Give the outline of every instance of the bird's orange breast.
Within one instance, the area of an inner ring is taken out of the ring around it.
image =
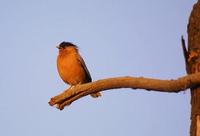
[[[86,77],[85,72],[77,58],[77,55],[79,54],[73,53],[69,54],[59,54],[57,58],[57,64],[58,72],[63,81],[71,85],[73,85],[84,83]]]

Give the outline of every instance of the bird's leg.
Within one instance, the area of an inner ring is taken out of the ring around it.
[[[73,89],[75,86],[76,85],[72,85],[72,87],[71,85],[69,89]]]
[[[60,105],[66,101],[64,100],[62,100],[62,101],[54,105],[56,108],[60,109]],[[76,86],[75,85],[71,85],[67,90],[64,91],[66,91],[70,89],[72,89]]]

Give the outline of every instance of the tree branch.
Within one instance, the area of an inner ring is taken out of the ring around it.
[[[153,91],[165,92],[172,93],[177,93],[184,90],[189,88],[193,88],[199,85],[200,85],[200,73],[195,73],[197,74],[192,74],[182,77],[179,78],[175,80],[164,80],[148,78],[140,77],[120,77],[104,79],[85,84],[77,85],[71,88],[66,89],[65,91],[58,95],[51,98],[49,102],[50,106],[57,105],[58,109],[62,110],[66,105],[69,105],[74,101],[89,94],[107,90],[112,89],[126,88],[139,89],[144,89],[148,91],[152,90]]]

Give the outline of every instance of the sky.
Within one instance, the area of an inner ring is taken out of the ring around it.
[[[163,79],[175,79],[186,74],[184,61],[180,39],[182,34],[187,39],[187,28],[188,20],[192,7],[196,0],[105,0],[16,0],[0,0],[0,17],[1,21],[0,26],[0,66],[0,129],[0,136],[53,136],[58,135],[79,136],[134,136],[188,136],[190,124],[190,94],[189,90],[175,94],[163,93],[142,90],[124,89],[110,90],[103,92],[101,98],[95,99],[87,96],[76,101],[62,111],[48,105],[48,102],[51,97],[60,93],[68,87],[59,77],[56,66],[56,59],[58,52],[56,46],[63,41],[69,41],[79,46],[80,52],[85,61],[94,81],[110,77],[126,76],[145,77]]]

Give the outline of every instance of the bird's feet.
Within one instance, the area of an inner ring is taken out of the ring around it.
[[[69,89],[73,89],[75,86],[76,85],[72,85],[72,87],[71,85]]]

